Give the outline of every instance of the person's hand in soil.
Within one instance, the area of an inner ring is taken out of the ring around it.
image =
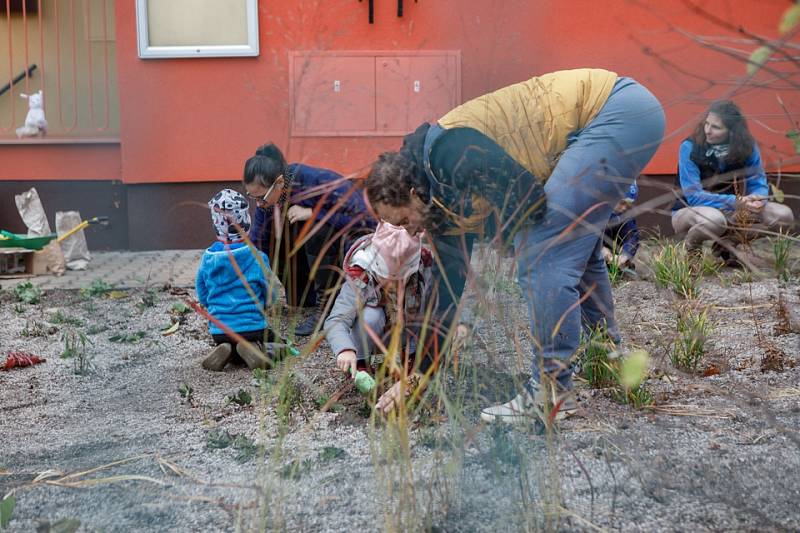
[[[336,360],[336,365],[341,371],[346,373],[354,379],[356,374],[356,352],[352,350],[346,350],[338,354]]]
[[[309,219],[313,212],[311,208],[308,208],[297,205],[293,205],[288,209],[287,216],[290,223],[301,222]]]
[[[623,252],[612,259],[613,262],[617,267],[622,268],[626,267],[630,262],[632,258],[627,254]]]
[[[752,194],[745,197],[747,201],[747,209],[751,212],[755,214],[761,214],[767,201],[761,196]]]
[[[614,257],[613,253],[609,248],[604,246],[602,249],[602,254],[604,259],[607,264],[609,264],[613,261]]]
[[[402,381],[397,381],[391,388],[384,392],[377,402],[376,407],[381,413],[386,414],[399,404],[400,401],[404,401],[401,391],[402,389]],[[405,396],[412,395],[419,385],[419,374],[412,374],[407,378],[405,389]]]

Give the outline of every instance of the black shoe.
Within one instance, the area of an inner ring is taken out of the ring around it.
[[[317,330],[317,324],[321,317],[321,312],[317,309],[296,325],[294,332],[296,336],[310,336]]]

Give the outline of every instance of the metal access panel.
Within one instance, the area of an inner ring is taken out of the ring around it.
[[[418,55],[380,56],[376,58],[376,120],[379,135],[402,135],[413,130],[423,122],[433,122],[455,107],[460,103],[460,64],[458,52]]]
[[[434,121],[461,102],[460,51],[332,51],[328,52],[295,52],[290,55],[291,136],[298,137],[363,136],[401,136],[416,128],[422,121]]]
[[[295,136],[342,136],[369,135],[375,131],[375,90],[374,57],[363,55],[350,56],[343,53],[319,55],[301,54],[292,56],[291,69],[291,133]]]

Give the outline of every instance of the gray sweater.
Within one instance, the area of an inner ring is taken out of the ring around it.
[[[324,326],[327,339],[331,346],[334,356],[346,350],[356,351],[356,344],[352,335],[352,330],[359,315],[366,306],[377,307],[384,306],[386,301],[376,278],[365,268],[369,265],[360,265],[352,259],[356,252],[370,244],[372,235],[367,235],[357,240],[346,254],[343,265],[346,277]],[[429,248],[423,246],[418,272],[412,275],[406,284],[406,290],[404,298],[404,321],[406,330],[418,330],[433,295],[433,259]],[[395,315],[391,309],[384,309],[388,330],[393,326],[391,317]],[[433,309],[437,308],[434,301]]]

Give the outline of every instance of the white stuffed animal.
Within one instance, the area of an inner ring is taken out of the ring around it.
[[[44,135],[47,129],[47,124],[43,107],[43,93],[41,89],[38,92],[30,95],[22,93],[21,98],[27,98],[29,103],[29,108],[24,125],[16,130],[17,137]]]

